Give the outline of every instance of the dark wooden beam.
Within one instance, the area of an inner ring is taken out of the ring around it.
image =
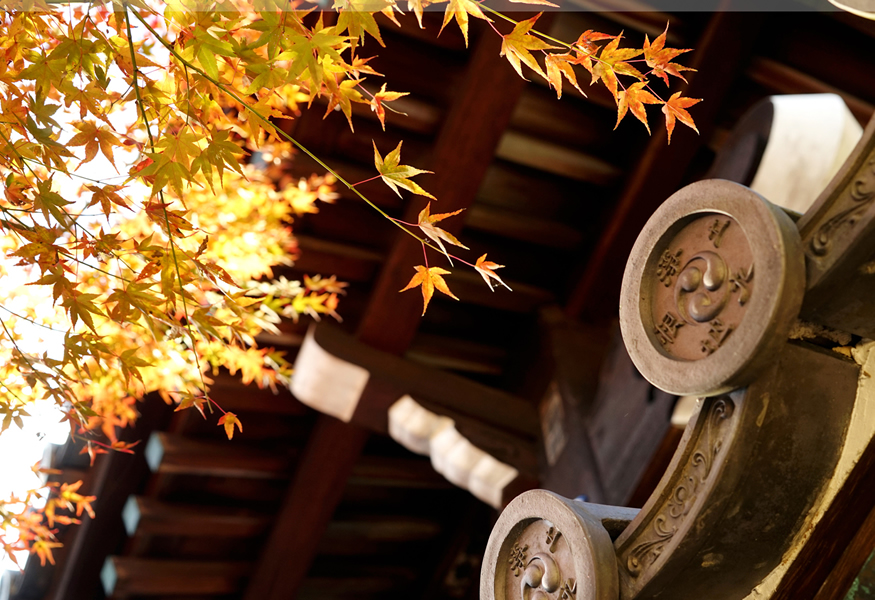
[[[344,424],[329,417],[321,417],[299,464],[276,523],[245,596],[249,600],[266,600],[295,597],[317,552],[318,541],[323,535],[368,435],[366,430],[354,425]],[[516,102],[525,84],[500,58],[498,38],[489,34],[479,37],[467,70],[464,82],[451,105],[438,137],[430,168],[436,172],[435,176],[423,177],[422,185],[440,199],[436,211],[446,212],[468,207],[472,203]],[[397,294],[410,278],[421,250],[418,243],[408,236],[399,234],[379,276],[358,331],[359,340],[383,351],[400,355],[408,348],[418,328],[421,302],[414,294]],[[417,201],[408,204],[404,219],[412,222],[425,203]],[[463,220],[447,226],[457,234]]]
[[[862,575],[861,571],[868,562],[870,566],[866,575],[871,578],[871,560],[872,552],[875,547],[875,506],[871,511],[840,557],[832,571],[821,586],[814,600],[843,600],[848,597],[848,593],[855,581]]]
[[[677,127],[672,144],[668,145],[665,129],[661,125],[654,127],[654,133],[634,172],[625,186],[578,283],[569,298],[566,308],[568,314],[587,320],[601,320],[615,316],[618,309],[620,284],[629,253],[639,232],[653,211],[683,184],[687,168],[700,148],[708,139],[724,100],[747,61],[764,20],[761,14],[722,12],[714,14],[702,36],[695,45],[695,59],[691,66],[698,70],[690,79],[684,96],[704,99],[691,111],[702,135]]]
[[[278,452],[224,442],[211,442],[194,440],[161,432],[153,432],[146,446],[145,457],[153,473],[168,474],[178,474],[255,479],[274,479],[287,477],[292,467],[294,456],[293,452]]]
[[[233,376],[223,371],[218,375],[210,376],[214,382],[211,387],[211,392],[221,404],[223,409],[234,412],[247,412],[268,413],[272,415],[301,416],[308,413],[309,409],[294,398],[280,385],[276,394],[270,389],[260,389],[254,384],[244,384],[239,375]],[[278,341],[286,341],[273,335],[273,339],[267,338],[263,340],[276,346]],[[294,342],[299,346],[299,340],[288,340]]]
[[[263,533],[271,522],[267,515],[250,511],[224,507],[184,505],[168,503],[148,497],[138,496],[131,496],[126,503],[123,514],[125,528],[129,536],[161,536],[250,537]]]
[[[109,557],[101,574],[106,596],[115,600],[130,596],[187,595],[200,595],[204,596],[230,594],[240,591],[246,576],[252,568],[250,563],[234,561],[218,561],[214,562],[169,560],[121,557]]]
[[[340,328],[326,324],[319,324],[312,329],[313,342],[332,356],[366,369],[369,374],[369,383],[378,380],[384,384],[380,398],[370,397],[366,388],[353,417],[353,421],[374,430],[388,432],[387,408],[404,394],[408,394],[429,408],[451,417],[466,416],[477,419],[487,426],[513,432],[523,437],[535,438],[539,432],[536,410],[529,402],[506,392],[483,385],[466,378],[420,365],[385,352],[380,352],[344,333]],[[380,407],[375,415],[371,405]]]
[[[98,495],[93,507],[99,518],[95,520],[83,518],[82,523],[75,530],[75,537],[67,542],[66,555],[63,563],[59,562],[59,569],[45,598],[51,600],[67,600],[73,598],[92,598],[97,590],[99,576],[105,557],[115,550],[123,533],[121,522],[121,511],[127,499],[142,483],[149,473],[142,444],[135,448],[134,455],[114,452],[97,457],[93,471],[93,483],[85,493]],[[168,421],[172,408],[168,406],[155,394],[146,397],[139,407],[141,415],[134,427],[123,429],[120,434],[120,440],[131,442],[144,439],[150,431],[159,428]]]
[[[471,206],[475,199],[482,180],[490,164],[519,97],[526,84],[499,55],[500,39],[486,31],[476,43],[465,79],[455,98],[437,140],[429,168],[435,175],[420,177],[422,186],[438,198],[432,212],[450,212]],[[414,293],[398,294],[415,272],[413,266],[422,263],[422,250],[418,241],[400,232],[377,280],[366,315],[359,327],[359,337],[378,349],[399,354],[408,347],[414,336],[421,316],[421,298]],[[415,198],[408,203],[403,220],[414,222],[425,204],[425,199]],[[458,218],[444,222],[447,230],[457,234],[465,220]],[[452,288],[452,276],[447,277]]]
[[[854,95],[825,83],[810,75],[771,59],[759,57],[752,61],[746,74],[754,81],[777,94],[792,94],[833,93],[839,95],[844,101],[854,116],[864,125],[870,119],[875,111],[873,104]]]
[[[319,554],[336,556],[375,555],[382,555],[397,549],[397,545],[402,544],[411,545],[431,540],[440,535],[442,529],[439,520],[395,515],[384,516],[380,515],[361,515],[354,518],[336,519],[330,523],[319,545]]]
[[[294,597],[312,562],[318,545],[341,497],[347,480],[354,467],[368,436],[367,430],[341,422],[329,417],[321,417],[311,435],[270,535],[245,594],[246,600],[265,600]]]

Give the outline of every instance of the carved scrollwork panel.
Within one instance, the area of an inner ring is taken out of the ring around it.
[[[712,478],[715,463],[719,458],[726,438],[731,430],[730,421],[735,411],[735,403],[727,395],[705,400],[705,405],[701,411],[691,440],[687,444],[688,458],[674,476],[658,507],[649,511],[653,516],[647,524],[637,529],[635,535],[626,538],[618,551],[620,567],[628,578],[637,578],[657,561],[677,533],[688,526],[686,522],[694,506],[706,490]]]
[[[875,119],[872,119],[852,155],[812,207],[798,222],[806,256],[807,289],[801,315],[803,319],[866,337],[875,337],[875,305],[862,299],[871,297],[875,290],[875,189]]]

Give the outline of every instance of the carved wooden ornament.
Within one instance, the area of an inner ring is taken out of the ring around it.
[[[749,384],[772,359],[786,339],[791,326],[799,312],[805,287],[805,267],[800,236],[790,216],[746,187],[723,180],[707,180],[687,186],[669,198],[651,217],[635,244],[625,271],[621,296],[620,320],[624,341],[637,368],[653,385],[676,395],[711,396]]]
[[[566,499],[545,490],[533,490],[516,497],[500,516],[490,537],[483,563],[480,600],[616,600],[618,593],[618,571],[611,538],[598,516],[587,510],[584,503]],[[629,519],[637,510],[605,507],[620,512]]]

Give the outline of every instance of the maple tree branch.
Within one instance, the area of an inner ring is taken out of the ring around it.
[[[186,328],[192,343],[192,350],[200,377],[202,389],[205,396],[209,397],[197,348],[197,344],[188,314],[185,286],[181,276],[177,254],[169,217],[163,195],[163,191],[159,189],[158,193],[167,229],[167,234],[179,286]],[[128,2],[123,2],[127,36],[132,65],[132,82],[136,96],[137,102],[149,140],[150,148],[154,154],[154,142],[139,87],[138,83],[136,55],[130,24]],[[138,13],[134,12],[135,16],[142,22],[157,36],[155,32]]]
[[[515,26],[519,24],[520,22],[484,4],[480,4],[481,8],[510,23]],[[573,45],[548,35],[535,29],[530,30],[544,39],[561,45],[569,49],[573,49]],[[497,30],[493,27],[494,30],[501,35]]]
[[[0,381],[0,385],[10,394],[23,406],[28,403],[23,399],[13,390],[7,386],[4,382]],[[11,405],[9,409],[12,409]],[[4,327],[5,330],[5,324]]]
[[[5,332],[7,337],[12,344],[15,349],[18,353],[32,369],[35,369],[33,363],[29,357],[23,352],[21,350],[11,333],[6,324],[5,320],[0,317],[0,324]]]
[[[336,178],[336,180],[352,191],[371,207],[384,217],[394,223],[403,231],[420,242],[427,245],[436,251],[441,251],[425,240],[394,221],[392,217],[365,196],[327,164],[297,140],[281,129],[254,109],[237,94],[223,83],[215,79],[198,67],[185,59],[156,31],[135,11],[133,11],[134,16],[155,36],[158,42],[162,45],[180,62],[209,81],[231,97],[271,130],[281,137],[287,140]]]
[[[38,322],[34,320],[19,314],[13,311],[0,303],[0,309],[4,310],[12,315],[16,317],[32,324],[49,330],[54,332],[61,333],[66,333],[62,330],[56,329],[52,327]]]

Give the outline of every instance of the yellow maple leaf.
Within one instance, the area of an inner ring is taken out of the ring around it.
[[[226,412],[218,421],[218,425],[223,425],[227,436],[230,441],[233,437],[234,433],[234,426],[236,425],[242,434],[242,424],[236,415],[231,412]]]
[[[520,76],[524,78],[521,67],[522,62],[545,79],[548,78],[530,51],[557,49],[557,47],[550,45],[529,33],[542,12],[529,19],[517,23],[512,32],[502,37],[502,44],[500,56],[506,56],[510,63]]]
[[[464,38],[466,47],[468,44],[468,16],[470,15],[488,22],[492,22],[481,10],[477,2],[470,0],[450,0],[444,15],[444,19],[439,34],[454,16]]]
[[[459,300],[450,290],[442,276],[451,273],[439,267],[433,267],[427,268],[418,264],[415,268],[417,272],[410,281],[407,286],[400,290],[401,292],[421,286],[424,303],[422,315],[426,312],[429,303],[433,295],[435,288],[454,299]]]
[[[421,174],[433,172],[418,169],[407,165],[400,165],[400,151],[403,142],[399,142],[398,146],[384,158],[380,156],[375,143],[372,141],[374,148],[374,162],[382,180],[400,197],[398,186],[416,194],[425,196],[432,199],[437,199],[427,192],[416,183],[410,180],[411,177]]]

